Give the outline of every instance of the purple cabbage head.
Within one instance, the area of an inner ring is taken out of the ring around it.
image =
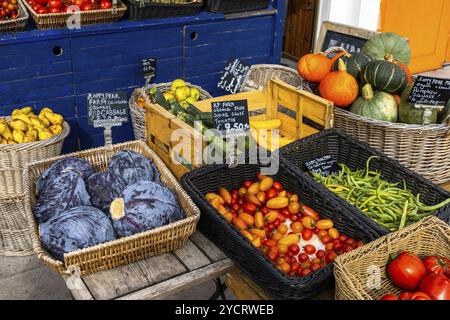
[[[115,154],[111,159],[109,163],[109,171],[123,178],[127,185],[133,184],[141,180],[156,181],[160,180],[159,172],[154,164],[152,160],[149,159],[141,154],[128,150],[124,150]]]

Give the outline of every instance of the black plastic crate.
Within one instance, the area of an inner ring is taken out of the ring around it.
[[[310,298],[333,287],[333,264],[302,278],[290,277],[277,268],[275,264],[249,242],[236,228],[230,224],[209,204],[204,195],[209,192],[216,192],[221,187],[232,189],[240,187],[245,179],[256,180],[256,173],[260,172],[262,165],[240,165],[232,169],[227,165],[219,165],[207,166],[193,171],[182,177],[182,185],[202,211],[198,229],[222,250],[256,283],[264,289],[275,299],[303,299]],[[324,197],[314,189],[312,185],[303,183],[289,170],[282,164],[279,171],[273,178],[284,184],[285,189],[299,194],[301,201],[308,205],[320,213],[322,217],[333,219],[336,228],[342,233],[367,243],[376,239],[378,235],[360,221],[342,211],[336,209],[335,202]]]
[[[213,12],[218,12],[227,14],[232,13],[260,10],[267,9],[270,3],[270,0],[206,0],[206,10]]]
[[[172,3],[153,2],[152,0],[124,0],[128,8],[128,18],[132,20],[143,20],[153,18],[164,18],[186,16],[190,16],[199,14],[203,6],[203,0],[196,0],[191,3],[184,4]]]
[[[360,220],[381,236],[386,235],[391,231],[365,215],[361,211],[344,200],[321,184],[315,181],[304,168],[304,162],[329,155],[339,163],[345,163],[351,170],[365,169],[368,158],[376,155],[380,159],[370,161],[370,170],[379,170],[383,179],[393,183],[405,181],[412,193],[421,195],[421,201],[428,205],[434,205],[450,198],[450,193],[429,181],[418,174],[404,167],[397,161],[391,158],[337,129],[329,129],[290,144],[280,149],[280,156],[283,162],[294,170],[300,179],[320,190],[324,197],[331,199],[336,203],[336,209],[350,213],[355,218]],[[450,203],[433,214],[448,224],[450,221]]]

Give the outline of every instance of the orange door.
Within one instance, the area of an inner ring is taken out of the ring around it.
[[[411,50],[411,62],[410,69],[415,73],[436,69],[441,67],[446,60],[450,60],[449,46],[450,18],[450,0],[381,0],[380,22],[379,31],[386,32],[395,32],[409,39]]]

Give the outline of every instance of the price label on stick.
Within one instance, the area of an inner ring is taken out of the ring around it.
[[[447,102],[450,98],[450,79],[444,79],[429,77],[422,76],[418,76],[408,98],[408,101],[415,104],[417,106],[430,106],[442,108]]]
[[[242,61],[238,59],[233,59],[228,62],[220,79],[218,83],[218,88],[222,89],[233,94],[239,92],[247,76],[251,66]]]
[[[329,155],[326,155],[319,158],[307,161],[304,164],[306,170],[312,173],[318,173],[326,177],[330,175],[335,175],[339,174],[340,168],[337,161],[334,159]]]
[[[248,100],[237,100],[235,101],[212,102],[212,111],[215,127],[218,131],[225,135],[244,133],[250,129],[249,119],[248,104]]]
[[[150,59],[146,59],[142,60],[143,73],[144,77],[145,78],[147,83],[150,83],[156,75],[156,59],[152,58],[148,58]]]

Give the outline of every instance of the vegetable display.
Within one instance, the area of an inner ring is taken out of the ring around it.
[[[106,10],[112,8],[112,2],[109,0],[25,0],[37,14],[50,14],[65,13],[71,13],[79,11]],[[76,11],[74,8],[75,6],[79,8]]]
[[[315,54],[307,54],[300,59],[298,63],[298,69],[299,75],[304,79],[316,83],[320,83],[331,70],[332,65],[333,61],[328,58],[325,54],[321,53]]]
[[[374,36],[369,39],[362,48],[362,52],[377,60],[383,60],[387,55],[391,55],[395,61],[398,61],[407,66],[410,64],[410,48],[407,40],[399,35],[389,32],[391,33],[381,33]]]
[[[185,217],[183,212],[174,193],[160,182],[160,174],[153,161],[138,153],[128,150],[122,150],[113,155],[108,164],[108,170],[101,172],[96,172],[90,163],[82,159],[74,158],[67,158],[57,161],[45,171],[37,181],[37,200],[33,209],[35,217],[39,225],[40,237],[45,247],[59,260],[63,260],[65,253],[113,240],[117,237],[125,237],[172,223]]]
[[[404,291],[397,296],[391,293],[383,296],[379,300],[450,300],[450,280],[447,272],[450,265],[450,260],[444,257],[436,256],[430,256],[420,259],[418,256],[408,252],[402,252],[395,258],[388,263],[387,268],[387,272],[390,279],[393,284]]]
[[[325,177],[317,173],[312,173],[315,180],[319,182],[358,209],[365,215],[391,231],[396,231],[427,216],[431,215],[437,210],[450,203],[450,198],[438,204],[431,206],[426,205],[420,201],[420,194],[414,195],[407,187],[406,182],[401,183],[391,183],[381,178],[381,172],[370,170],[370,162],[379,157],[373,156],[367,159],[366,169],[352,171],[344,164],[340,164],[341,169],[338,175],[332,175]]]
[[[13,20],[17,18],[19,14],[18,11],[18,0],[5,0],[1,2],[0,11],[0,21],[11,20]]]
[[[408,83],[408,77],[404,69],[397,64],[392,61],[390,57],[388,60],[376,60],[368,63],[365,67],[362,73],[362,79],[365,83],[369,83],[375,88],[379,90],[385,91],[389,93],[401,93],[405,88]]]
[[[0,144],[14,144],[27,143],[45,140],[61,133],[63,129],[64,118],[59,114],[54,113],[50,108],[43,108],[38,115],[34,114],[32,106],[28,106],[21,109],[15,109],[11,115],[11,120],[8,124],[7,118],[0,118]]]
[[[388,93],[381,91],[373,91],[371,84],[366,84],[362,89],[362,96],[357,99],[351,106],[350,111],[353,113],[373,119],[384,121],[393,122],[397,122],[398,114],[398,106],[396,101],[394,97]]]
[[[355,79],[359,80],[362,71],[367,64],[372,61],[372,58],[367,55],[363,53],[347,53],[339,57],[341,58],[346,66],[347,72],[352,75]],[[334,71],[339,71],[339,58],[334,63],[332,69]]]
[[[363,245],[363,243],[340,233],[332,220],[321,218],[319,213],[300,201],[299,195],[290,192],[284,189],[283,185],[269,176],[257,175],[257,181],[246,180],[239,189],[228,190],[222,187],[215,193],[205,193],[205,198],[227,222],[231,224],[258,249],[277,265],[280,270],[292,277],[303,277],[326,266],[334,261],[337,256]]]

